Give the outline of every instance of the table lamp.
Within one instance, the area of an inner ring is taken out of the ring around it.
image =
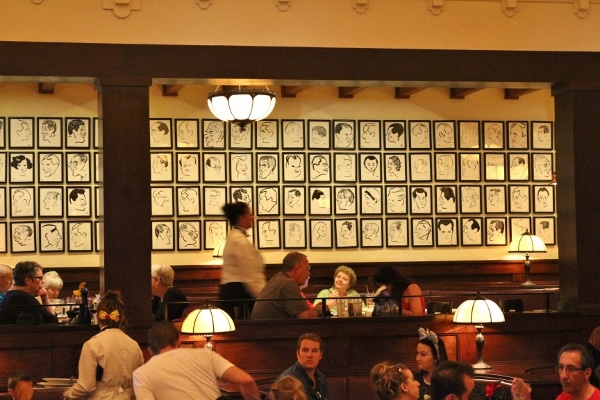
[[[530,280],[530,272],[531,268],[529,258],[529,253],[545,253],[547,250],[544,241],[536,235],[530,234],[527,230],[522,234],[516,236],[511,242],[509,248],[509,253],[525,253],[525,262],[524,266],[526,277],[525,282],[521,283],[520,286],[527,287],[535,286],[537,285]]]
[[[207,306],[202,308],[198,308],[192,311],[187,315],[182,324],[181,331],[182,334],[195,335],[201,335],[205,336],[207,342],[205,346],[207,348],[213,350],[213,346],[210,340],[213,334],[235,331],[235,324],[229,315],[224,311],[216,307],[211,306]]]
[[[477,331],[476,339],[477,355],[477,361],[473,366],[474,369],[488,369],[493,367],[483,361],[483,357],[484,337],[482,333],[483,324],[504,322],[505,320],[503,312],[497,304],[491,300],[487,299],[482,296],[478,293],[474,298],[464,301],[457,309],[454,315],[453,322],[459,324],[475,324]]]

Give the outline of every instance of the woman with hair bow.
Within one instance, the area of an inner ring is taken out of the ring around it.
[[[107,291],[97,306],[97,316],[100,332],[84,343],[81,353],[78,366],[78,381],[62,395],[66,399],[77,399],[100,400],[108,399],[121,400],[130,400],[135,398],[132,383],[132,375],[134,370],[144,363],[142,351],[137,343],[121,330],[125,320],[125,307],[118,291]]]
[[[432,331],[423,328],[419,328],[419,342],[417,346],[417,351],[416,360],[419,371],[415,372],[415,378],[420,384],[420,400],[431,400],[431,378],[432,372],[438,363],[448,359],[444,342]]]

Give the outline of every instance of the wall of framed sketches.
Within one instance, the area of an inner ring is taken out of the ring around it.
[[[495,91],[458,102],[447,99],[442,89],[429,89],[407,101],[397,101],[382,88],[369,89],[348,102],[339,102],[333,88],[309,89],[305,99],[280,99],[271,118],[242,130],[215,120],[203,106],[209,87],[186,87],[177,98],[160,97],[160,87],[151,87],[151,118],[148,125],[150,145],[153,259],[178,264],[212,263],[212,249],[225,237],[228,227],[220,208],[227,200],[251,202],[256,218],[252,238],[268,263],[279,263],[284,253],[294,249],[308,253],[312,262],[350,261],[358,250],[377,261],[405,259],[505,259],[510,238],[526,229],[543,237],[549,248],[548,258],[556,258],[556,186],[548,185],[554,169],[554,134],[552,102],[548,92],[508,103]],[[98,151],[95,135],[95,94],[85,85],[74,85],[67,94],[40,98],[33,85],[11,84],[12,96],[26,98],[30,107],[19,109],[1,99],[3,131],[0,146],[0,197],[0,249],[9,260],[35,256],[47,265],[98,265],[101,203]]]

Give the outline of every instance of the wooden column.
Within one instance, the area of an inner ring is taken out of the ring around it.
[[[117,289],[121,291],[126,307],[128,320],[131,326],[147,325],[152,321],[151,306],[150,268],[151,262],[151,217],[149,143],[149,89],[152,80],[148,78],[118,78],[104,79],[100,78],[98,86],[99,97],[99,124],[103,165],[104,221],[104,242],[101,262],[100,285],[101,290]]]
[[[598,278],[600,271],[600,248],[599,244],[600,232],[600,192],[597,187],[600,182],[600,167],[598,160],[600,153],[600,86],[571,84],[553,88],[555,111],[556,169],[559,183],[556,188],[558,218],[557,231],[560,254],[559,276],[560,280],[560,297],[559,310],[572,311],[578,310],[583,313],[591,313],[600,311],[600,282]]]

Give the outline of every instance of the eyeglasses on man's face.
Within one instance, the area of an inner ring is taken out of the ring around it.
[[[572,374],[578,371],[582,371],[586,369],[587,368],[581,367],[577,367],[570,365],[566,365],[558,364],[555,366],[555,370],[560,373],[561,373],[566,370],[567,374]]]
[[[35,279],[39,281],[40,282],[42,282],[43,278],[43,276],[35,276],[31,278],[32,280]]]

